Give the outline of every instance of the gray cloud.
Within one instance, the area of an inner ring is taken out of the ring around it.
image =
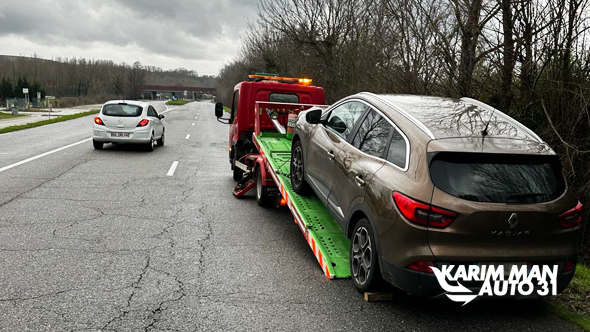
[[[246,21],[254,19],[258,0],[222,0],[216,1],[194,0],[105,0],[101,1],[87,0],[3,0],[0,4],[0,39],[2,43],[2,49],[27,55],[32,47],[35,53],[43,57],[59,56],[78,57],[85,56],[81,54],[64,54],[59,48],[84,54],[93,49],[94,58],[110,58],[109,53],[116,53],[120,59],[127,51],[130,58],[125,60],[113,59],[130,63],[139,59],[131,58],[140,56],[144,63],[169,68],[176,67],[167,64],[167,60],[171,63],[185,63],[202,68],[185,67],[201,72],[214,73],[235,54],[240,37],[247,25]]]

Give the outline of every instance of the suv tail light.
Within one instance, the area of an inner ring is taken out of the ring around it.
[[[95,124],[99,125],[103,125],[103,126],[105,125],[101,118],[99,117],[95,117],[94,120]]]
[[[415,200],[398,192],[394,192],[393,195],[394,202],[401,213],[404,217],[413,223],[420,225],[441,228],[447,227],[456,217],[456,213],[429,205]]]
[[[575,227],[581,223],[583,218],[583,205],[578,201],[577,205],[573,208],[563,213],[559,217],[559,222],[563,228],[571,228]]]
[[[137,127],[143,127],[148,125],[149,123],[149,119],[143,119],[138,123]]]
[[[418,261],[408,265],[406,268],[416,271],[421,272],[431,273],[432,275],[433,271],[429,268],[435,265],[433,263],[432,261]]]

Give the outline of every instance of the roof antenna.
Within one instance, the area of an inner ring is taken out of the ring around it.
[[[495,109],[496,108],[492,109],[492,113],[486,124],[484,129],[481,131],[482,139],[482,148],[483,150],[483,146],[485,138],[485,137],[489,135],[488,131],[489,125],[494,114],[495,110]]]

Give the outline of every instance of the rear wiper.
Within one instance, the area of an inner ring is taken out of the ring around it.
[[[468,200],[475,201],[481,201],[481,200],[478,196],[469,194],[458,194],[457,197]]]

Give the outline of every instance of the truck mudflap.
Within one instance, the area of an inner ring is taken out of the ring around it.
[[[291,142],[284,134],[270,133],[262,133],[258,136],[254,136],[253,140],[265,164],[267,170],[276,184],[280,193],[294,217],[295,222],[303,234],[308,244],[312,250],[326,277],[330,279],[339,278],[350,278],[349,256],[350,242],[338,224],[321,202],[315,195],[304,196],[296,194],[291,188],[289,174],[291,152]]]

